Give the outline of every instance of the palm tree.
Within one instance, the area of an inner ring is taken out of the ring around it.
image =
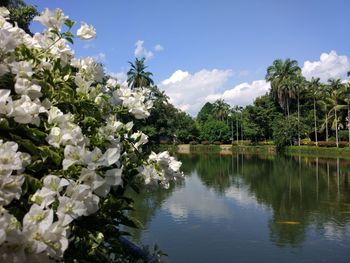
[[[134,63],[130,62],[129,63],[131,67],[129,71],[127,73],[127,82],[128,84],[131,88],[148,87],[154,84],[153,79],[152,81],[151,77],[153,74],[151,72],[147,72],[144,70],[148,67],[146,66],[145,65],[145,58],[140,58],[142,59],[135,58],[135,62]]]
[[[340,93],[343,86],[340,79],[339,78],[337,79],[329,79],[328,81],[331,88],[331,100],[333,101],[333,105],[334,105],[330,112],[334,110],[334,120],[332,126],[333,127],[335,128],[336,136],[336,146],[339,147],[338,130],[339,126],[338,125],[338,120],[337,111],[339,108],[338,101],[339,93]]]
[[[213,104],[213,113],[218,120],[224,121],[229,113],[230,107],[224,100],[225,99],[217,99]]]
[[[300,75],[298,75],[292,77],[289,91],[289,97],[295,97],[297,98],[297,102],[298,128],[298,146],[300,146],[300,94],[302,90],[305,83],[305,78]]]
[[[284,111],[289,110],[289,94],[288,87],[289,89],[289,84],[287,79],[291,77],[291,76],[295,76],[300,74],[301,70],[296,60],[292,60],[288,58],[284,61],[280,59],[275,60],[272,65],[267,68],[267,73],[265,79],[271,83],[271,93],[273,97],[277,100],[279,104]]]
[[[316,107],[316,99],[319,94],[320,80],[320,78],[316,78],[312,77],[311,81],[309,83],[309,87],[311,91],[313,98],[314,117],[314,126],[315,138],[316,146],[318,146],[317,130],[317,126]],[[328,127],[327,129],[326,136],[328,141]],[[326,123],[327,121],[327,115],[326,117]],[[327,123],[326,124],[327,126]]]
[[[329,133],[328,130],[328,108],[332,106],[330,105],[333,105],[333,101],[331,98],[331,91],[330,86],[325,84],[321,84],[320,87],[320,95],[322,99],[318,102],[321,103],[324,107],[325,117],[325,121],[322,125],[321,130],[322,132],[325,127],[326,130],[326,141],[328,142]]]
[[[349,148],[350,146],[350,83],[346,83],[345,85],[344,83],[341,92],[342,97],[344,101],[345,103],[346,101],[346,105],[339,105],[339,109],[347,109],[347,118],[346,118],[348,129],[348,136]],[[348,73],[350,73],[349,71]]]

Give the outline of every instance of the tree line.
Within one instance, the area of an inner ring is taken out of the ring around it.
[[[321,82],[320,78],[314,78],[307,80],[303,75],[297,61],[289,59],[283,60],[277,59],[267,68],[265,80],[271,83],[271,90],[266,94],[255,99],[252,105],[244,107],[236,105],[230,105],[222,99],[205,103],[194,119],[171,104],[166,94],[153,85],[152,73],[145,71],[144,59],[136,59],[134,63],[130,62],[131,68],[128,74],[128,83],[132,86],[150,86],[155,103],[152,115],[148,120],[139,124],[141,129],[147,132],[155,143],[164,142],[193,143],[232,143],[236,144],[266,142],[274,143],[281,148],[287,145],[299,145],[304,144],[320,146],[338,146],[350,145],[349,109],[350,105],[350,82],[339,79],[330,79],[326,82]]]

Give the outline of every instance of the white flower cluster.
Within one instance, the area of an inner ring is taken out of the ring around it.
[[[17,143],[13,142],[3,142],[3,140],[0,140],[0,206],[4,206],[9,204],[14,199],[18,199],[21,195],[21,187],[24,181],[24,175],[21,175],[21,172],[23,172],[25,165],[30,162],[30,155],[25,153],[18,152],[18,147]],[[12,174],[15,170],[16,175]]]
[[[176,160],[173,156],[170,156],[169,152],[165,151],[158,154],[152,152],[149,157],[147,164],[140,167],[139,170],[139,175],[144,179],[146,184],[156,184],[160,183],[162,185],[166,188],[170,187],[169,186],[169,181],[175,180],[184,176],[183,172],[179,171],[182,164],[181,162]]]
[[[9,14],[7,9],[0,7],[0,77],[9,74],[14,77],[14,89],[0,88],[0,118],[13,124],[28,127],[39,127],[44,135],[43,141],[61,154],[62,161],[59,167],[40,179],[41,186],[31,194],[28,203],[31,205],[20,222],[6,207],[12,202],[21,198],[23,185],[30,175],[26,174],[26,166],[32,162],[29,154],[18,151],[19,146],[16,142],[0,140],[0,262],[38,262],[61,258],[69,243],[70,224],[79,217],[92,215],[99,210],[101,198],[106,198],[113,187],[123,185],[123,163],[121,159],[127,155],[125,148],[130,148],[134,151],[142,152],[142,146],[147,143],[148,137],[140,131],[132,132],[133,122],[125,124],[118,120],[113,111],[107,112],[103,117],[105,121],[99,124],[96,137],[100,138],[102,142],[98,147],[92,144],[88,135],[84,133],[83,126],[79,126],[75,114],[61,108],[59,99],[48,100],[45,96],[45,89],[56,89],[42,82],[42,76],[49,75],[53,79],[57,71],[55,64],[59,63],[62,67],[74,67],[73,71],[57,76],[56,84],[72,81],[77,97],[82,96],[98,105],[103,99],[125,108],[137,119],[147,118],[152,105],[147,89],[132,90],[127,87],[118,88],[116,80],[110,79],[103,85],[104,74],[102,66],[90,58],[76,59],[65,38],[60,34],[62,26],[68,18],[59,8],[53,11],[47,9],[35,19],[47,27],[43,33],[37,33],[31,36],[7,21]],[[158,154],[152,153],[148,161],[149,162],[138,169],[146,182],[157,181],[166,186],[169,179],[183,174],[178,171],[182,163],[170,156],[168,152]],[[83,23],[77,34],[81,39],[92,39],[96,33],[93,27]],[[24,47],[33,51],[38,56],[33,59],[22,59],[15,54],[16,48]],[[78,168],[75,178],[62,176],[73,167]],[[125,143],[131,147],[124,147]]]
[[[126,85],[115,91],[113,93],[114,102],[118,103],[121,99],[123,106],[128,108],[129,112],[133,114],[134,115],[136,119],[142,119],[147,118],[150,114],[148,110],[152,108],[153,107],[153,103],[152,101],[147,99],[149,95],[150,91],[149,90],[145,88],[141,89],[135,89],[135,91],[132,90],[128,87]]]

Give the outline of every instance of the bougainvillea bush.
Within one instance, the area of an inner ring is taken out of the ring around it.
[[[179,170],[181,163],[177,161],[166,152],[147,155],[143,147],[147,142],[147,135],[133,129],[133,120],[147,118],[152,105],[150,91],[145,88],[132,89],[117,85],[117,81],[105,75],[102,66],[90,58],[76,59],[71,48],[74,38],[89,39],[95,37],[95,30],[92,26],[82,23],[75,36],[72,32],[75,23],[67,18],[59,8],[53,11],[47,9],[35,19],[45,26],[45,30],[32,36],[8,22],[9,11],[1,7],[0,12],[0,262],[39,262],[54,261],[77,262],[119,262],[125,260],[118,238],[122,234],[119,225],[135,226],[134,222],[127,217],[126,210],[132,209],[132,200],[123,196],[126,185],[136,188],[140,183],[168,185],[170,179],[183,175]]]

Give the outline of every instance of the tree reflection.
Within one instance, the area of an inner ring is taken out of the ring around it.
[[[289,156],[239,155],[225,156],[217,154],[193,154],[189,155],[180,155],[179,159],[183,162],[183,170],[189,176],[195,172],[205,186],[222,197],[231,189],[240,189],[243,185],[250,197],[254,197],[257,202],[272,211],[272,215],[268,222],[271,241],[280,246],[301,246],[305,239],[306,231],[311,225],[317,229],[323,229],[329,224],[344,232],[344,226],[350,223],[350,195],[349,174],[350,161],[341,159],[328,159],[316,157]],[[161,208],[162,204],[172,193],[178,187],[185,182],[181,181],[172,185],[168,190],[160,189],[154,189],[139,195],[133,195],[136,210],[130,213],[146,225],[152,218],[157,210]],[[140,230],[135,230],[133,234],[139,238]]]
[[[195,165],[198,175],[206,186],[222,194],[231,187],[237,187],[243,182],[259,203],[271,208],[274,214],[269,222],[271,240],[279,246],[288,244],[292,246],[301,245],[305,239],[305,230],[308,225],[313,224],[321,228],[331,221],[343,226],[350,221],[350,204],[349,167],[350,161],[335,159],[322,159],[318,157],[284,156],[276,156],[272,158],[255,155],[250,156],[244,155],[223,156],[217,155],[200,155]]]

